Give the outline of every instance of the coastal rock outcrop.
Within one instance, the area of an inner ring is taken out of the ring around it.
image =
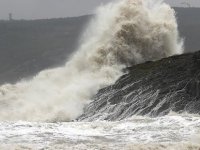
[[[165,115],[172,111],[180,113],[185,112],[191,113],[200,114],[200,51],[198,52],[174,56],[157,61],[153,62],[148,62],[130,67],[125,70],[126,73],[113,85],[107,87],[100,90],[94,97],[92,102],[86,107],[83,115],[78,118],[78,120],[90,121],[99,120],[119,120],[124,119],[130,117],[134,115],[146,115],[154,117],[159,116]]]

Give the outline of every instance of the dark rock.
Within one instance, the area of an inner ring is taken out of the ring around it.
[[[132,67],[125,69],[129,72],[122,76],[115,84],[100,90],[96,96],[94,97],[94,101],[85,108],[85,113],[77,120],[85,120],[89,121],[96,120],[119,120],[135,115],[147,115],[153,117],[165,115],[172,111],[180,113],[183,112],[195,113],[200,114],[200,51],[195,53],[185,54],[178,56],[174,56],[157,61],[153,62],[147,62],[143,64],[136,65]]]

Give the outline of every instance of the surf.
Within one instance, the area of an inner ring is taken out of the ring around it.
[[[123,73],[124,68],[151,60],[156,60],[173,55],[183,53],[183,41],[179,35],[177,23],[174,10],[167,4],[159,0],[135,0],[133,1],[127,0],[121,1],[114,1],[97,9],[95,17],[90,22],[82,36],[79,48],[65,65],[58,68],[45,70],[41,72],[30,80],[24,80],[14,84],[5,84],[0,87],[0,121],[16,121],[20,120],[29,121],[47,121],[51,122],[58,121],[70,121],[81,115],[85,106],[92,101],[92,97],[98,92],[98,90],[115,82]]]

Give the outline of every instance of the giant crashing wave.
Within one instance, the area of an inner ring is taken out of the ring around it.
[[[82,37],[82,41],[78,50],[65,65],[59,68],[44,70],[32,79],[28,81],[24,80],[13,85],[9,84],[2,85],[0,88],[0,121],[15,121],[19,120],[30,121],[69,121],[74,119],[81,115],[85,106],[91,101],[93,96],[102,88],[112,84],[123,74],[123,69],[132,65],[142,63],[151,60],[156,60],[176,54],[181,54],[183,51],[183,43],[179,36],[177,28],[177,24],[174,10],[171,7],[160,0],[124,0],[122,1],[115,1],[99,8],[97,11],[96,15],[91,21],[88,28],[87,28]]]

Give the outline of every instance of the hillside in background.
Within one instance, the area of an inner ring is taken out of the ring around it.
[[[197,40],[200,39],[200,8],[175,8],[177,18],[180,32],[182,37],[186,38],[185,39],[185,51],[188,52],[192,52],[196,51],[200,49],[200,42]]]
[[[20,79],[24,77],[28,77],[33,75],[45,68],[55,67],[64,63],[69,56],[76,48],[78,44],[78,39],[90,16],[84,16],[80,17],[55,19],[26,21],[25,20],[7,21],[0,21],[0,84],[7,82],[15,82]]]
[[[61,65],[65,62],[72,52],[76,50],[78,46],[78,40],[84,28],[91,17],[92,16],[82,16],[80,17],[68,18],[25,21],[26,20],[6,21],[0,21],[0,85],[6,82],[13,83],[20,79],[29,77],[34,75],[38,72],[46,68],[50,68],[55,67]],[[200,47],[200,42],[197,40],[200,39],[200,8],[175,8],[177,15],[179,25],[179,29],[181,34],[185,39],[185,46],[186,52],[190,52],[198,50]]]

